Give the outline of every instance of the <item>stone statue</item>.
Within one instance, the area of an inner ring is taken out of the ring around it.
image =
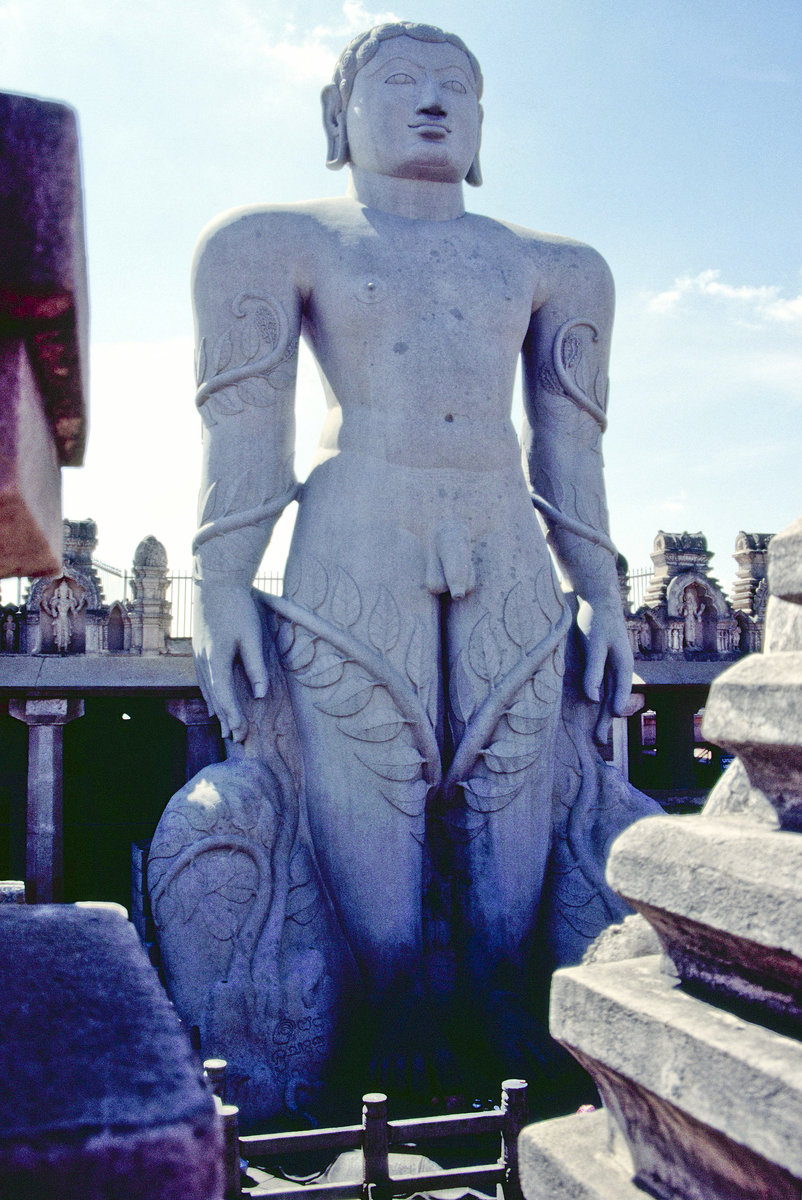
[[[72,638],[72,617],[78,612],[85,602],[84,598],[77,597],[70,586],[66,578],[61,577],[48,600],[43,602],[43,607],[52,620],[52,631],[54,644],[59,654],[67,654]]]
[[[195,552],[195,656],[201,689],[229,741],[229,770],[272,770],[271,806],[291,812],[296,844],[308,843],[315,887],[350,950],[371,1019],[367,1082],[397,1087],[421,1061],[438,1063],[442,1081],[483,1029],[507,1074],[527,1070],[522,998],[555,828],[552,795],[570,604],[558,582],[537,514],[546,522],[549,543],[578,599],[582,659],[570,704],[590,714],[560,735],[572,745],[606,731],[629,697],[632,665],[604,496],[600,443],[605,426],[613,286],[606,263],[588,246],[465,212],[462,183],[479,186],[482,72],[461,40],[432,27],[404,22],[376,27],[347,46],[322,97],[329,168],[349,167],[348,193],[341,199],[233,210],[204,231],[193,266],[199,406],[203,421],[203,477]],[[294,397],[298,341],[303,334],[319,366],[328,406],[315,465],[301,487],[293,475]],[[212,782],[188,784],[167,812],[185,821],[183,837],[155,838],[150,871],[159,897],[190,836],[212,836],[209,814],[231,804],[222,766]],[[299,509],[281,597],[260,596],[250,588],[276,519],[294,498]],[[571,849],[559,870],[575,890],[576,911],[604,892],[602,868],[582,872],[582,851]],[[566,750],[563,778],[584,795],[583,820],[593,821],[596,763]],[[170,974],[196,970],[199,950],[187,951],[186,929],[173,934],[155,902]],[[525,400],[524,459],[510,420],[513,379],[522,355]],[[563,843],[570,844],[569,797],[564,796]],[[586,940],[620,912],[608,906]],[[260,853],[275,862],[275,838]],[[274,1042],[281,1000],[270,1018]]]

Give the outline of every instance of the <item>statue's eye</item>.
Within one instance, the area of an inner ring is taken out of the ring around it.
[[[451,80],[447,80],[442,83],[442,87],[459,94],[467,94],[467,89],[458,79],[452,79]]]
[[[396,72],[385,80],[386,83],[391,84],[414,84],[415,80],[408,74],[403,72]]]

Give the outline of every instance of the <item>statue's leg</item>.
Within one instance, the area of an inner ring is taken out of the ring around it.
[[[474,592],[450,604],[447,626],[449,710],[455,744],[454,759],[446,786],[446,819],[452,827],[464,963],[463,996],[476,1006],[475,1018],[494,1042],[505,1069],[522,1070],[526,1064],[515,1047],[524,1022],[527,952],[536,921],[550,845],[554,741],[560,709],[563,639],[567,616],[540,531],[524,526],[497,538],[488,538],[476,546],[477,582]]]
[[[347,515],[320,504],[313,520],[297,529],[285,582],[285,606],[278,644],[290,691],[304,758],[307,815],[315,853],[341,925],[359,967],[384,1059],[408,1060],[421,1029],[414,1002],[421,996],[422,872],[426,795],[439,779],[439,751],[435,734],[441,689],[438,643],[439,603],[423,586],[423,548],[414,534],[384,522],[366,505]]]

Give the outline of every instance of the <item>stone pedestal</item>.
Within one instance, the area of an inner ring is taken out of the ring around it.
[[[680,1200],[797,1200],[802,1196],[802,1158],[798,1135],[802,1114],[802,889],[802,754],[799,730],[802,646],[802,523],[775,537],[769,550],[770,601],[766,627],[766,652],[737,664],[713,685],[704,721],[706,737],[739,753],[725,804],[715,798],[701,817],[654,817],[635,824],[616,841],[608,862],[608,881],[652,925],[665,954],[592,963],[556,973],[552,986],[551,1031],[593,1075],[605,1104],[610,1131],[604,1131],[601,1116],[589,1125],[578,1117],[525,1130],[521,1139],[522,1180],[528,1200],[571,1196],[573,1200],[652,1195]]]
[[[84,714],[84,701],[79,699],[48,698],[48,699],[9,700],[9,715],[29,725],[26,857],[26,895],[29,903],[43,903],[62,900],[63,895],[63,827],[62,814],[63,792],[63,726]]]

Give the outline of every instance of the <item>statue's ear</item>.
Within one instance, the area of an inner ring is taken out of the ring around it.
[[[471,186],[477,187],[482,185],[483,180],[480,163],[480,158],[479,154],[481,142],[481,131],[483,119],[483,108],[479,104],[479,135],[476,153],[464,181]]]
[[[329,84],[323,89],[321,96],[323,115],[323,123],[327,139],[327,158],[326,165],[329,169],[338,170],[348,163],[349,159],[344,111],[339,90],[335,84]]]

